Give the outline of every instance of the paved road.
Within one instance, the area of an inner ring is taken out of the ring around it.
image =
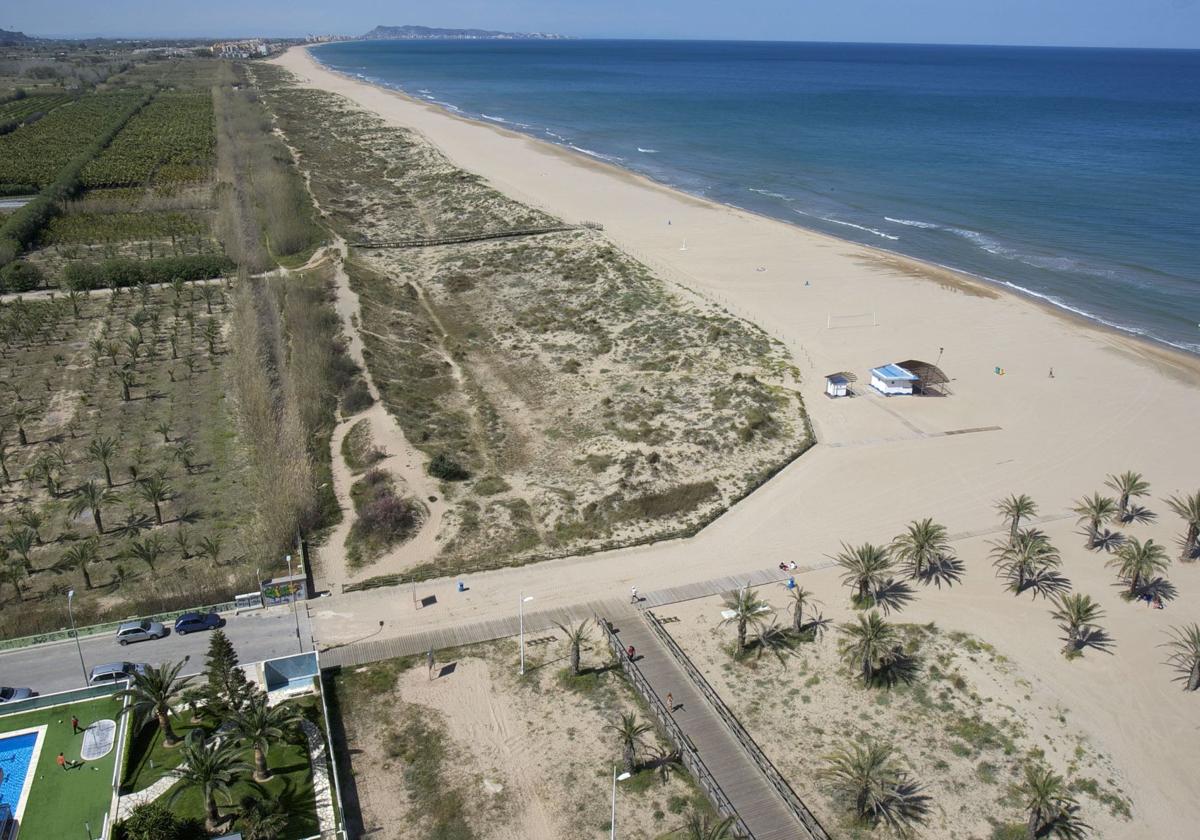
[[[76,646],[72,640],[0,653],[0,685],[29,687],[42,694],[80,687],[85,683]],[[177,660],[190,655],[191,659],[183,670],[184,675],[199,673],[203,667],[204,654],[209,643],[207,631],[182,636],[170,635],[164,638],[120,647],[115,640],[115,633],[83,638],[80,643],[85,664],[88,669],[103,663],[126,660],[157,665],[166,660]],[[300,652],[292,609],[286,605],[239,615],[227,614],[226,631],[243,664]],[[305,651],[311,649],[311,635],[306,611],[302,603],[299,610],[300,634]]]

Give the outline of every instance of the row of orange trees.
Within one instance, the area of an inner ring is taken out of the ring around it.
[[[82,181],[85,188],[124,187],[153,183],[164,186],[199,181],[208,177],[215,146],[212,99],[209,93],[175,93],[160,95],[129,122],[104,152],[90,162],[83,170]]]

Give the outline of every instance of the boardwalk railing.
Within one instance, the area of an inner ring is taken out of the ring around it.
[[[621,642],[607,620],[598,617],[598,622],[609,645],[625,673],[635,688],[644,698],[669,739],[680,753],[681,761],[707,796],[717,812],[723,817],[733,819],[732,829],[737,836],[753,840],[754,836],[746,825],[691,741],[682,730],[635,663],[628,656]]]
[[[353,247],[370,249],[379,248],[415,248],[519,237],[578,230],[581,226],[569,225],[552,226],[466,234],[447,236],[378,242],[364,241],[352,243]]]
[[[787,807],[807,830],[813,840],[829,840],[829,836],[777,769],[745,729],[741,723],[674,640],[663,628],[651,610],[644,610],[643,616],[650,629],[668,650],[715,710],[735,737],[782,798]]]

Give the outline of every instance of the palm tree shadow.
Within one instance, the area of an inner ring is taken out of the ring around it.
[[[920,659],[905,652],[898,645],[876,671],[871,681],[873,686],[891,688],[898,683],[911,684],[916,680],[920,669]]]
[[[1139,586],[1130,600],[1146,601],[1151,604],[1156,601],[1165,602],[1175,600],[1178,596],[1178,590],[1170,581],[1163,577],[1159,576],[1145,582]]]
[[[893,611],[899,611],[915,597],[915,590],[904,580],[888,579],[873,592],[874,602],[885,614],[889,614]]]
[[[1009,575],[1010,587],[1017,596],[1031,591],[1035,597],[1040,596],[1047,599],[1070,590],[1071,586],[1070,580],[1060,573],[1052,569],[1042,569],[1026,579],[1023,585],[1019,584],[1015,575]]]
[[[1089,648],[1112,655],[1112,648],[1116,641],[1102,628],[1093,626],[1084,626],[1079,632],[1073,650],[1080,653]]]
[[[1110,553],[1118,548],[1126,542],[1126,538],[1123,533],[1106,529],[1096,534],[1092,546],[1093,550],[1099,550]]]
[[[1157,514],[1143,506],[1139,505],[1131,505],[1125,514],[1120,517],[1119,521],[1124,524],[1136,523],[1139,524],[1146,524],[1152,522],[1157,519]]]
[[[934,584],[939,590],[944,582],[948,588],[957,583],[960,583],[965,573],[965,564],[956,557],[941,557],[929,564],[925,568],[915,579],[924,585]]]

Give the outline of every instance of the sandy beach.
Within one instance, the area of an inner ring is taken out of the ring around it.
[[[644,591],[771,567],[784,560],[820,564],[843,542],[887,542],[914,518],[932,517],[946,525],[968,570],[963,586],[922,591],[902,619],[970,632],[1007,657],[1041,697],[1057,699],[1072,721],[1125,775],[1134,818],[1104,831],[1112,838],[1187,838],[1200,818],[1200,784],[1194,771],[1200,738],[1198,698],[1184,694],[1163,662],[1166,631],[1200,616],[1200,566],[1174,563],[1167,573],[1180,595],[1161,612],[1123,601],[1103,555],[1086,550],[1070,510],[1076,498],[1102,489],[1106,474],[1136,469],[1151,483],[1155,521],[1126,528],[1130,535],[1163,543],[1175,557],[1179,522],[1160,499],[1200,487],[1200,450],[1192,442],[1200,404],[1200,361],[1095,326],[961,275],[686,195],[619,169],[519,134],[455,117],[440,109],[326,70],[295,47],[276,60],[305,84],[342,95],[391,123],[421,132],[454,162],[514,198],[571,222],[598,221],[613,242],[664,277],[718,302],[785,342],[804,376],[803,391],[819,444],[693,539],[480,574],[466,593],[454,593],[454,581],[433,582],[422,590],[439,596],[438,609],[417,611],[388,590],[334,597],[311,607],[321,643],[347,641],[373,633],[382,618],[388,635],[514,613],[520,593],[533,595],[539,609],[625,595],[632,584]],[[994,577],[987,546],[1001,526],[993,503],[1009,493],[1027,493],[1039,503],[1040,524],[1063,553],[1063,570],[1075,588],[1101,601],[1115,648],[1067,662],[1046,601],[1013,597]],[[883,398],[865,389],[871,366],[913,358],[938,363],[951,379],[947,398]],[[848,614],[846,592],[832,569],[804,578],[836,618]],[[823,396],[825,373],[854,371],[861,396],[832,401]]]

